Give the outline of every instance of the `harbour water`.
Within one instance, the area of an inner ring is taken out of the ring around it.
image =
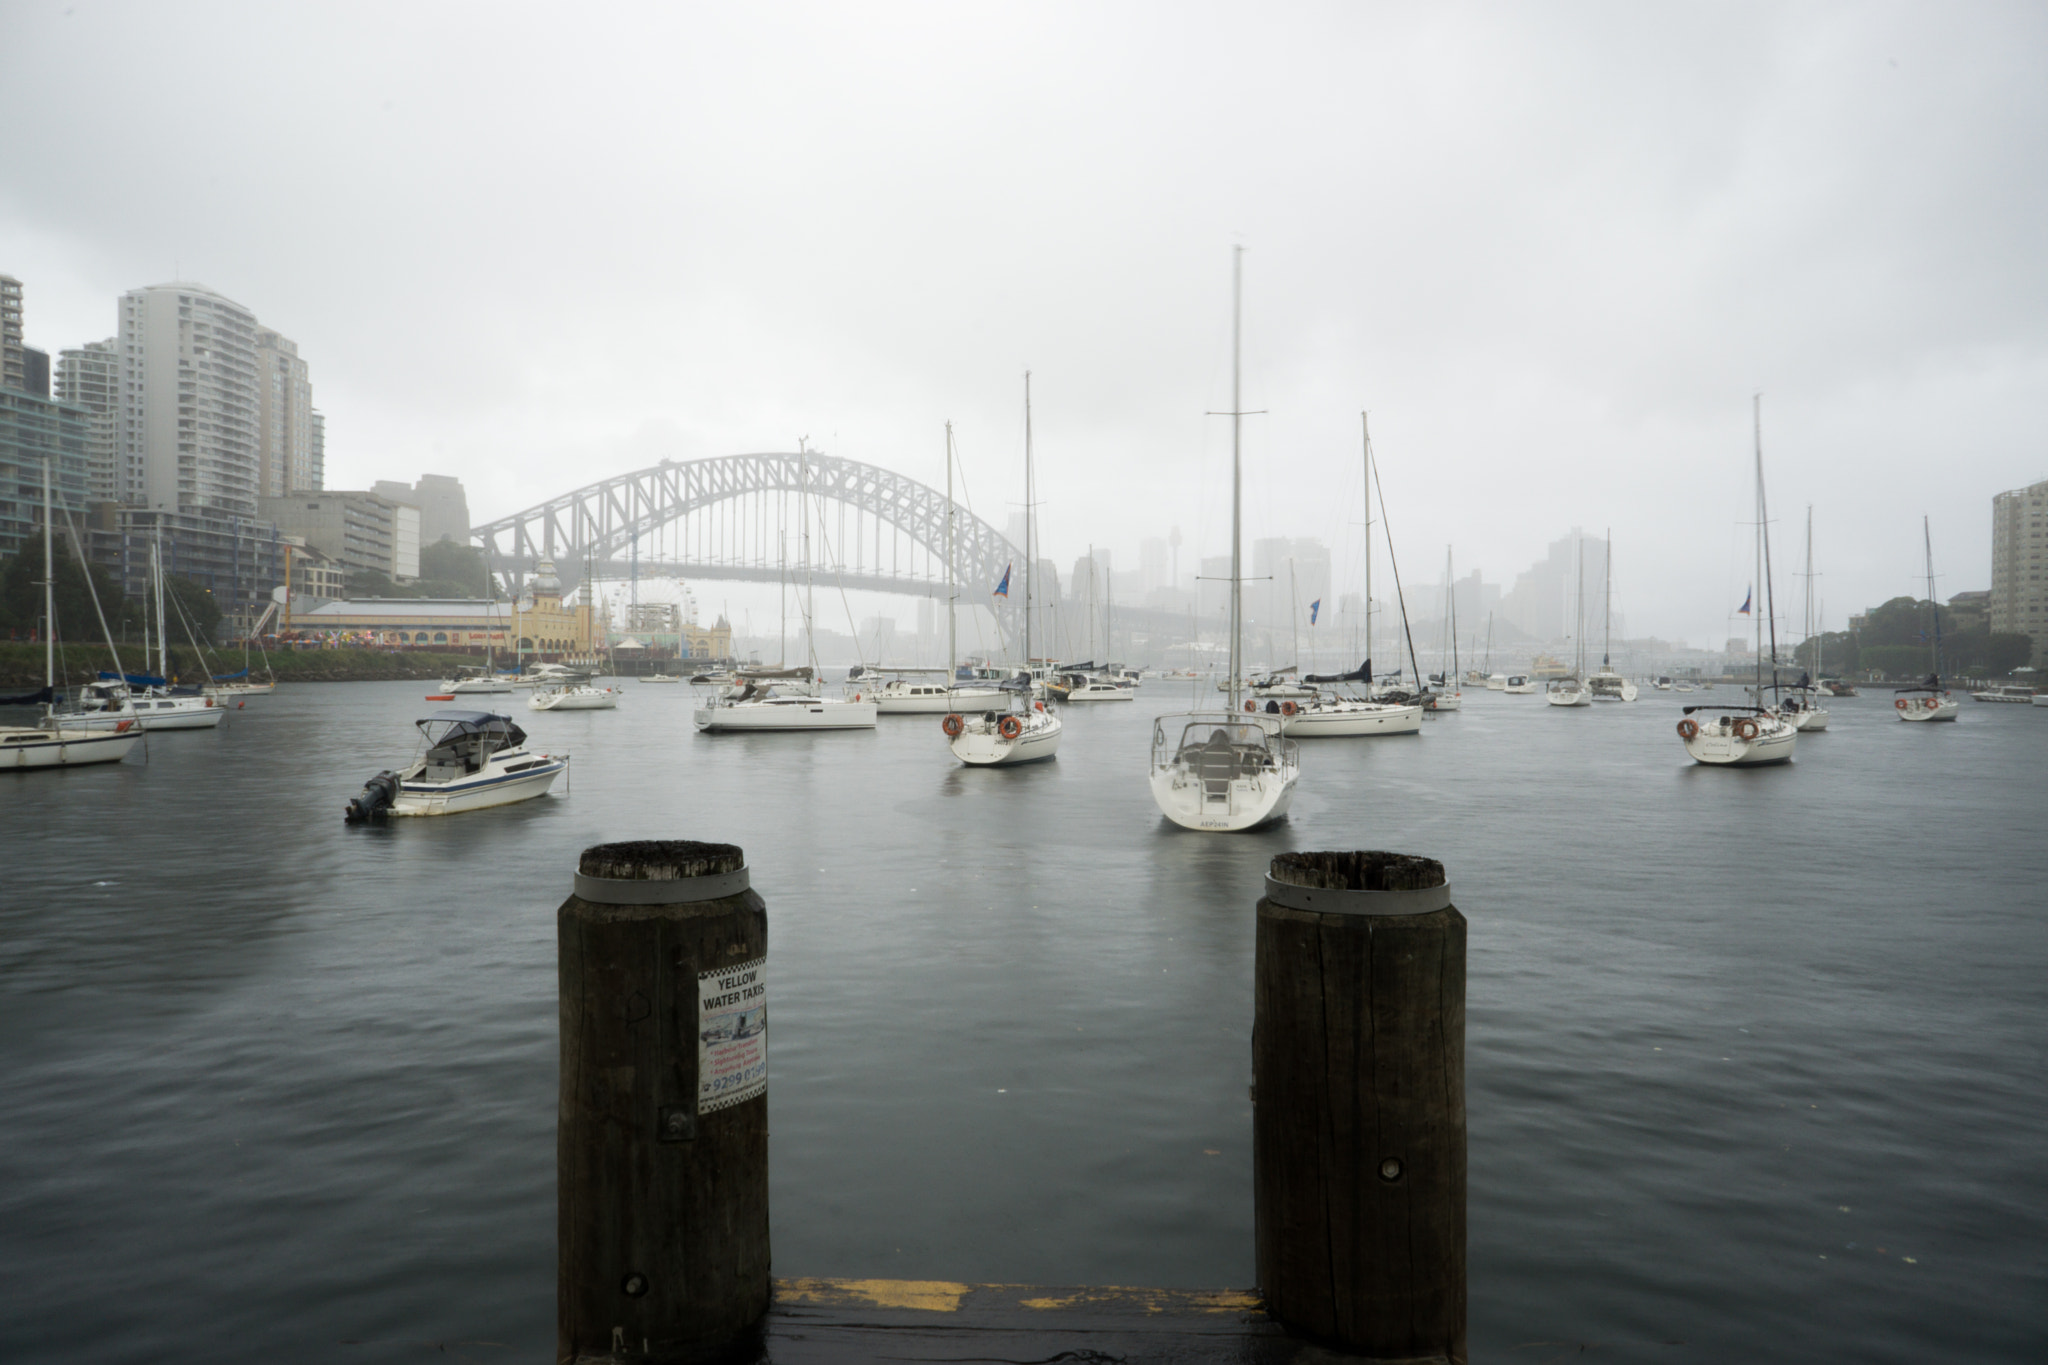
[[[419,683],[300,685],[251,702],[217,732],[151,736],[146,764],[0,777],[0,1358],[12,1362],[540,1360],[552,1349],[556,1066],[554,914],[583,845],[623,837],[692,837],[741,843],[769,908],[773,1242],[777,1274],[1196,1287],[1250,1286],[1251,913],[1270,854],[1292,848],[1386,848],[1441,857],[1471,928],[1469,1035],[1471,1334],[1475,1360],[2038,1361],[2048,1354],[2048,1066],[2048,842],[2042,839],[2048,712],[1967,703],[1959,725],[1898,725],[1885,693],[1831,703],[1835,721],[1782,770],[1705,770],[1684,761],[1673,696],[1571,711],[1479,690],[1417,737],[1309,743],[1291,819],[1257,835],[1190,835],[1160,819],[1143,781],[1151,716],[1186,705],[1189,684],[1148,683],[1137,702],[1069,707],[1059,759],[1027,770],[963,770],[949,761],[936,717],[885,717],[877,732],[701,737],[689,727],[690,689],[631,684],[615,713],[515,714],[538,747],[573,753],[571,777],[543,801],[460,817],[345,829],[340,810],[368,776],[409,754]]]

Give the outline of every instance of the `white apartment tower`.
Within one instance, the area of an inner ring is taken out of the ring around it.
[[[115,470],[121,501],[155,510],[255,516],[261,488],[257,322],[248,309],[196,284],[174,283],[130,290],[121,300],[119,327],[122,397]]]
[[[256,355],[258,370],[258,423],[262,496],[279,496],[320,488],[315,475],[314,420],[307,363],[299,357],[296,344],[272,330],[258,326],[256,333]]]
[[[2038,668],[2048,661],[2048,479],[1994,496],[1990,631],[2027,634],[2033,642],[2032,664]]]
[[[117,454],[122,389],[118,337],[60,352],[56,374],[56,399],[87,409],[90,415],[86,451],[87,499],[93,502],[116,501],[120,499]]]
[[[21,281],[9,275],[0,275],[0,388],[27,390],[23,325],[23,287]]]

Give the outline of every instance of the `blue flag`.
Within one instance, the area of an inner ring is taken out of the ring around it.
[[[1320,598],[1311,602],[1311,609],[1310,620],[1312,626],[1316,624],[1320,605]]]
[[[1007,598],[1008,594],[1011,571],[1011,565],[1007,565],[999,583],[994,590],[992,595]]]
[[[1753,588],[1746,593],[1744,604],[1738,610],[1738,614],[1750,614],[1753,595]]]

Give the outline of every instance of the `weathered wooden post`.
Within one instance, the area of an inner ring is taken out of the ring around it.
[[[573,893],[558,909],[561,1072],[558,1138],[558,1361],[705,1361],[745,1346],[768,1306],[770,1288],[766,1074],[766,906],[750,888],[743,852],[734,846],[681,840],[603,844],[583,851]]]
[[[1466,1123],[1464,1093],[1466,921],[1450,900],[1444,868],[1435,860],[1383,852],[1287,853],[1274,858],[1257,911],[1253,1062],[1256,1264],[1268,1312],[1292,1332],[1376,1359],[1466,1361]]]

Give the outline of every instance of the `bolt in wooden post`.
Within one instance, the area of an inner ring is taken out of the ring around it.
[[[558,909],[561,1068],[558,1140],[558,1361],[702,1361],[745,1346],[768,1306],[770,1289],[766,1074],[766,906],[750,886],[741,848],[680,840],[602,844],[583,851],[573,893]]]
[[[1466,1126],[1464,1087],[1466,920],[1450,902],[1443,866],[1435,860],[1382,852],[1287,853],[1274,858],[1257,911],[1253,1062],[1256,1267],[1267,1310],[1292,1332],[1375,1359],[1467,1361]]]

